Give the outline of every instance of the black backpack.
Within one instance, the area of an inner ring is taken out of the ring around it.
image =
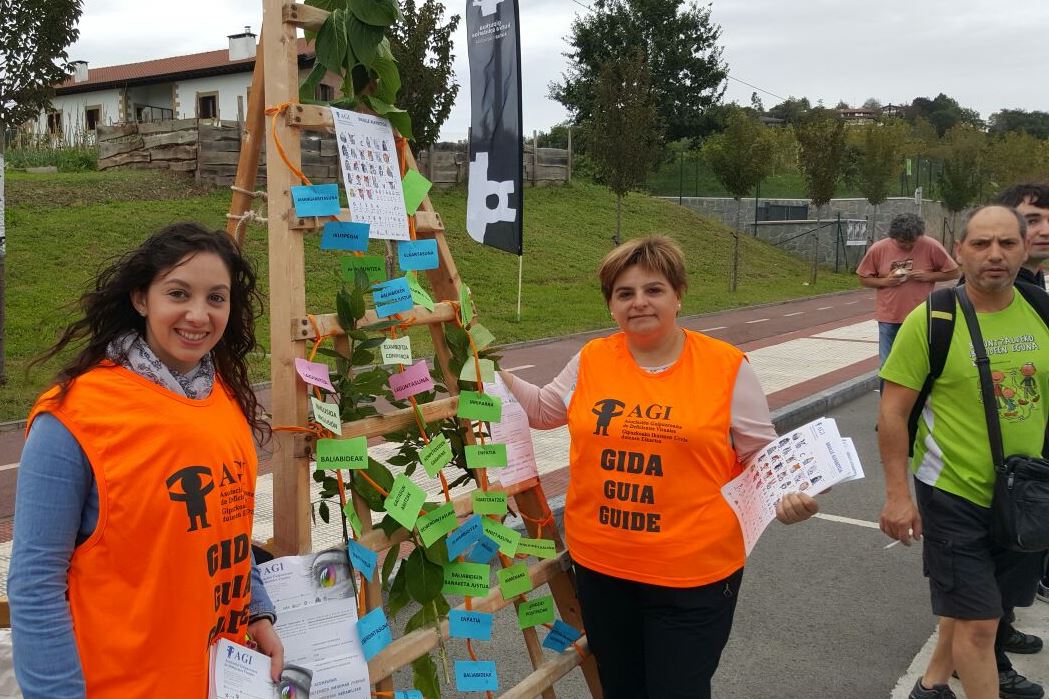
[[[930,370],[921,389],[908,419],[909,441],[909,456],[913,456],[914,442],[917,436],[918,422],[934,383],[943,371],[951,343],[956,313],[956,300],[954,286],[934,290],[929,296],[926,303],[926,315]],[[1038,313],[1046,327],[1049,328],[1049,292],[1034,285],[1017,280],[1014,285],[1030,306]]]

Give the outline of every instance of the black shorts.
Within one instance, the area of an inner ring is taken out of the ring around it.
[[[1023,553],[1011,551],[995,545],[991,536],[991,510],[972,503],[964,498],[915,480],[915,492],[923,530],[923,564],[925,576],[929,578],[933,613],[939,616],[965,620],[998,619],[1003,615],[1003,610],[1032,604],[1037,583],[1041,570],[1042,553]]]

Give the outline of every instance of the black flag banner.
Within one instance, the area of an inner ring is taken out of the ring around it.
[[[520,256],[523,252],[522,219],[523,164],[518,5],[516,0],[466,0],[466,18],[471,94],[471,136],[469,145],[470,159],[468,178],[467,231],[477,241]]]

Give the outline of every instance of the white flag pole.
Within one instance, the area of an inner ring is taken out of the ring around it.
[[[518,285],[517,308],[517,321],[520,322],[521,318],[522,290],[523,262],[523,255],[518,255],[519,262]]]

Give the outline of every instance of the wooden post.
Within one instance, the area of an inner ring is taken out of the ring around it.
[[[572,178],[573,155],[572,138],[572,130],[571,126],[568,126],[567,161],[567,171],[566,182],[570,182]]]
[[[264,111],[265,107],[264,52],[260,50],[257,54],[249,93],[247,119],[242,132],[237,172],[234,183],[237,188],[249,191],[255,190],[258,162],[262,144],[266,134]],[[230,207],[230,215],[239,217],[249,210],[252,204],[252,196],[234,190]],[[228,218],[226,230],[229,234],[234,236],[238,244],[242,244],[247,226],[243,225],[238,226],[239,221],[235,218]],[[266,31],[264,26],[259,33]]]
[[[303,237],[288,226],[294,211],[289,188],[297,182],[274,146],[266,150],[269,233],[270,322],[272,397],[272,425],[307,425],[307,393],[298,389],[294,359],[304,356],[305,342],[291,340],[292,319],[305,317],[305,272]],[[288,432],[273,432],[273,512],[275,511],[273,548],[278,555],[300,554],[311,550],[310,479],[303,439],[294,437]],[[269,18],[262,28],[265,94],[278,98],[298,95],[297,39],[295,26],[280,21],[284,0],[264,0],[264,17]],[[300,131],[289,127],[283,119],[277,119],[273,133],[266,127],[271,138],[279,138],[288,159],[293,163],[301,162]],[[261,108],[252,114],[262,114]]]
[[[538,169],[539,165],[538,154],[538,150],[537,131],[533,130],[533,163],[532,182],[533,186],[536,186],[538,181]]]

